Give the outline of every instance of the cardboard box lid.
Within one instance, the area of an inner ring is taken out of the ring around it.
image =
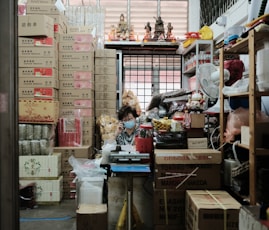
[[[155,156],[155,163],[158,164],[220,164],[222,160],[221,153],[221,152],[216,150],[210,149],[156,149],[154,150]]]
[[[76,211],[78,215],[79,214],[95,214],[106,213],[107,211],[107,205],[105,204],[81,204]]]
[[[236,209],[236,210],[240,209],[241,205],[241,204],[232,197],[228,192],[220,190],[187,190],[186,193],[189,198],[190,196],[190,198],[197,208],[198,209],[220,209],[227,210]]]

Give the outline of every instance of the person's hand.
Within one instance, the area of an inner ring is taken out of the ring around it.
[[[116,130],[115,136],[117,136],[124,130],[124,126],[123,122],[119,122],[118,126]]]

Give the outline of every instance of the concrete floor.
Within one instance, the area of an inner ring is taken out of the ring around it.
[[[76,205],[75,200],[62,200],[60,204],[48,205],[40,205],[33,209],[20,210],[20,230],[49,230],[47,229],[56,230],[76,230]]]

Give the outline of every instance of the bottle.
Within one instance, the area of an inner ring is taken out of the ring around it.
[[[186,110],[184,114],[184,126],[187,130],[188,129],[191,127],[191,123],[190,116],[187,110]]]

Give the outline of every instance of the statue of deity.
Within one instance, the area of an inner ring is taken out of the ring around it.
[[[121,13],[120,17],[120,21],[119,21],[116,33],[117,34],[117,38],[122,39],[126,38],[126,33],[128,29],[127,21],[126,23],[125,20],[123,13],[122,15]]]

